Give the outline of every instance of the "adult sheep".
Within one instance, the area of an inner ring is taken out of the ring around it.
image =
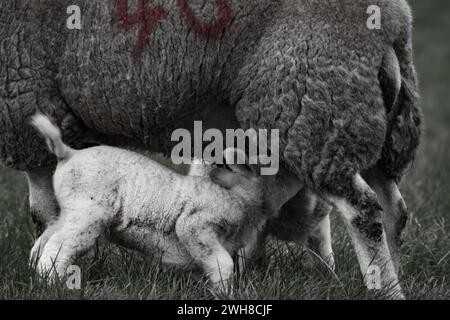
[[[191,127],[194,120],[202,120],[205,126],[222,128],[238,126],[245,128],[280,129],[280,154],[283,165],[304,181],[313,194],[335,205],[343,214],[355,243],[362,271],[366,273],[371,262],[383,267],[382,280],[384,287],[398,281],[386,242],[387,236],[393,256],[397,250],[396,238],[403,226],[404,210],[395,182],[412,161],[420,133],[420,112],[416,104],[417,90],[411,50],[411,14],[405,0],[215,0],[180,0],[148,1],[142,0],[76,1],[82,11],[83,30],[67,30],[66,25],[66,10],[73,0],[5,0],[0,2],[0,125],[0,160],[3,165],[26,171],[29,179],[31,209],[36,222],[44,226],[57,215],[51,184],[53,160],[43,143],[25,123],[37,110],[56,118],[66,141],[76,148],[90,142],[135,144],[156,151],[168,152],[171,147],[170,136],[174,129]],[[382,29],[369,31],[366,24],[369,5],[379,5],[382,13]],[[382,194],[385,215],[373,189]],[[383,172],[370,177],[371,168]],[[385,221],[386,237],[381,223],[382,216]],[[368,170],[365,181],[360,175]]]

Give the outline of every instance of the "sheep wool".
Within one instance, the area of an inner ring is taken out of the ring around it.
[[[283,163],[315,189],[337,189],[335,183],[380,161],[391,176],[400,177],[411,162],[419,143],[421,119],[412,55],[410,8],[404,0],[226,0],[215,1],[191,0],[118,1],[78,0],[82,15],[82,30],[69,30],[66,26],[68,0],[52,1],[5,0],[0,2],[1,39],[0,70],[0,163],[23,171],[54,166],[54,160],[26,122],[38,110],[55,118],[69,144],[76,147],[93,140],[104,143],[133,143],[152,150],[168,153],[171,147],[170,135],[176,128],[191,128],[193,120],[203,120],[206,125],[219,122],[224,126],[263,129],[279,129],[281,133],[281,156]],[[367,29],[367,8],[371,5],[379,5],[382,15],[381,30]],[[402,84],[396,92],[396,75],[386,70],[395,70],[397,63]],[[151,18],[144,21],[133,20],[140,12]],[[388,59],[393,52],[396,59]]]

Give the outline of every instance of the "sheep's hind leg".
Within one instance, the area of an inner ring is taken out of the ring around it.
[[[365,278],[368,289],[382,289],[389,290],[389,295],[395,299],[402,299],[404,298],[390,254],[382,224],[382,218],[383,210],[377,199],[377,195],[362,178],[359,174],[356,174],[345,190],[327,197],[337,208],[343,217],[353,242],[360,265],[361,270]]]
[[[68,212],[62,212],[62,220],[60,228],[49,238],[43,250],[42,254],[37,265],[37,270],[40,275],[48,276],[50,282],[56,277],[64,277],[67,268],[73,263],[76,258],[86,252],[93,247],[103,231],[105,225],[104,216],[104,209],[97,207],[89,207],[91,208],[78,209]]]
[[[319,200],[314,211],[318,216],[322,217],[318,223],[311,232],[308,238],[307,243],[307,247],[313,252],[326,262],[329,267],[333,270],[335,270],[335,264],[334,255],[332,247],[331,228],[330,222],[330,218],[329,214],[332,208],[332,207],[322,200]]]
[[[29,189],[29,201],[31,214],[36,230],[36,234],[39,238],[51,222],[56,220],[59,214],[59,209],[57,201],[55,197],[53,186],[53,178],[54,168],[42,168],[33,170],[26,172]]]
[[[369,184],[377,194],[380,202],[383,208],[383,224],[386,234],[387,240],[396,271],[398,272],[400,263],[400,249],[404,230],[409,217],[409,213],[405,203],[395,180],[388,177],[380,168],[376,167],[367,172],[365,175]]]
[[[305,188],[299,192],[294,197],[284,204],[278,217],[268,222],[268,232],[276,238],[285,241],[296,242],[308,248],[313,264],[321,261],[316,257],[318,256],[329,265],[331,269],[334,269],[334,259],[331,240],[331,233],[329,216],[332,206],[309,189]]]
[[[239,272],[244,272],[250,268],[255,268],[262,265],[266,258],[266,253],[265,249],[267,234],[265,231],[256,232],[256,233],[252,239],[247,243],[247,245],[238,252],[237,261],[239,268]]]

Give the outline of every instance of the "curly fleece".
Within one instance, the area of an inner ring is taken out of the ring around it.
[[[421,117],[417,102],[417,84],[411,54],[411,17],[409,8],[405,0],[228,0],[231,16],[220,37],[207,38],[196,33],[180,11],[177,0],[150,0],[148,6],[162,5],[167,15],[156,24],[145,48],[137,59],[132,54],[141,27],[123,29],[118,27],[116,1],[84,0],[77,1],[83,12],[83,30],[70,32],[65,27],[67,0],[52,1],[3,0],[0,4],[0,51],[0,163],[23,171],[49,165],[52,158],[45,150],[45,146],[26,123],[29,117],[38,110],[54,117],[63,131],[64,139],[73,146],[81,145],[88,135],[114,140],[118,136],[155,151],[168,151],[171,131],[180,127],[190,128],[194,119],[207,121],[220,113],[231,116],[222,120],[222,125],[231,127],[234,114],[242,127],[281,129],[281,158],[287,166],[315,189],[336,189],[347,178],[381,160],[389,175],[399,177],[412,161],[419,142]],[[388,107],[392,102],[389,74],[384,77],[385,57],[392,48],[396,55],[402,79],[400,92],[391,111]],[[189,2],[195,17],[206,20],[220,16],[215,1],[193,0]],[[369,30],[366,26],[368,5],[379,5],[382,11],[382,30]],[[137,12],[139,0],[128,1],[128,13]]]
[[[396,177],[401,175],[414,156],[420,137],[420,112],[417,105],[417,86],[411,58],[411,17],[407,4],[402,1],[371,1],[380,6],[383,14],[382,30],[369,30],[366,26],[367,15],[365,9],[370,3],[366,1],[342,1],[294,1],[298,6],[288,14],[284,11],[276,19],[277,23],[265,33],[256,52],[248,58],[248,62],[241,70],[234,93],[237,106],[238,118],[247,127],[263,127],[274,126],[282,130],[282,148],[285,162],[295,172],[304,177],[309,187],[317,190],[335,192],[350,184],[350,177],[372,166],[380,160],[390,175]],[[390,122],[387,113],[387,103],[380,79],[383,73],[384,56],[388,53],[390,48],[394,49],[400,64],[400,74],[403,79],[400,93],[393,112],[394,121]]]

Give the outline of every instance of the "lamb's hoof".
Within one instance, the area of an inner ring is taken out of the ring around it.
[[[406,298],[404,294],[403,294],[401,290],[396,289],[396,290],[392,292],[389,296],[389,299],[392,300],[406,300]]]

